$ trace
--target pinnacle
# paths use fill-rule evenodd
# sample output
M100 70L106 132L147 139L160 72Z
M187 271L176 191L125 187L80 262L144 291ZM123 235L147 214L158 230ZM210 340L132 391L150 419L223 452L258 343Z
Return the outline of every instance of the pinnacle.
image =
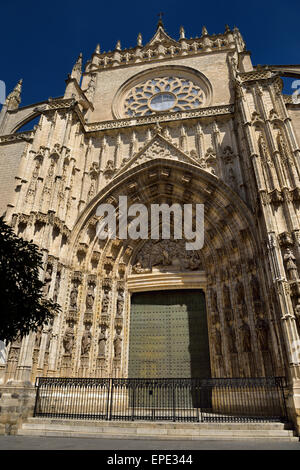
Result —
M202 36L204 36L208 35L208 32L206 27L204 26L203 25L202 32Z

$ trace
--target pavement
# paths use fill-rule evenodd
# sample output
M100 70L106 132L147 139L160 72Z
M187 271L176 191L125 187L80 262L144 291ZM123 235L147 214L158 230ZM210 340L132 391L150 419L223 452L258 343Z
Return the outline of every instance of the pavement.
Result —
M207 450L211 451L220 450L265 450L269 451L284 450L300 450L300 442L276 439L276 440L249 439L241 440L178 440L174 441L170 440L140 439L114 439L92 438L58 437L4 436L0 436L0 451L33 450L112 450L137 451L142 450L146 451L153 450L173 450L177 451L194 450Z

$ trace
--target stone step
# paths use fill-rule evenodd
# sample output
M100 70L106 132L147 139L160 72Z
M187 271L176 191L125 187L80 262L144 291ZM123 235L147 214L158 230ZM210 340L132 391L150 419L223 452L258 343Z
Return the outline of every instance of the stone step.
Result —
M30 417L32 418L27 418L25 425L32 423L37 424L59 424L87 426L91 425L104 427L105 426L111 427L109 426L126 427L124 428L133 427L133 428L146 426L157 428L161 427L166 428L181 428L186 429L190 428L193 429L197 426L201 426L203 428L214 429L218 427L225 429L245 429L246 426L249 429L290 429L291 427L290 423L274 422L247 422L249 423L241 422L203 422L199 423L191 422L156 421L144 420L127 421L107 420L100 420L57 418Z
M145 421L137 422L122 422L62 419L29 418L26 423L25 421L18 431L18 435L76 437L92 437L134 439L190 439L194 440L199 439L283 439L299 441L298 437L294 436L294 432L289 425L281 423L189 423L149 422Z

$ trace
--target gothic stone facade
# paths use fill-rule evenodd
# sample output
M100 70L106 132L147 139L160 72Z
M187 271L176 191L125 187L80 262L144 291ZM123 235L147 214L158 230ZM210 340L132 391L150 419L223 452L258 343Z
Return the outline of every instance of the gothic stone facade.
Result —
M42 330L8 346L0 371L3 390L11 384L33 384L36 376L84 377L127 377L131 299L131 293L163 289L202 288L206 295L211 371L214 377L286 375L289 385L289 410L293 421L299 425L300 403L300 284L299 273L300 251L300 113L299 106L282 93L281 74L299 74L299 66L253 66L239 29L226 27L224 34L211 35L203 28L201 37L188 40L182 27L178 41L169 36L160 22L152 39L144 46L140 34L135 48L123 50L119 41L113 52L101 53L99 45L83 70L81 54L67 79L64 96L20 108L21 80L8 96L0 116L1 212L19 235L38 244L44 255L45 294L62 305L62 313ZM187 255L180 241L100 240L96 235L97 218L96 209L100 203L118 204L119 195L128 196L129 203L203 203L205 207L205 242L202 250ZM22 125L35 116L39 116L39 123L31 132L18 132Z

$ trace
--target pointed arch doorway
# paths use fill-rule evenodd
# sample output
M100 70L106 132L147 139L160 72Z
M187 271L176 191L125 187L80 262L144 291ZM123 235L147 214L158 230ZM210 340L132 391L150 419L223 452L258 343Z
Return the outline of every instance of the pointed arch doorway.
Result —
M199 289L179 289L175 290L163 290L144 292L137 292L131 295L128 377L145 378L205 378L211 376L205 296L204 290Z

